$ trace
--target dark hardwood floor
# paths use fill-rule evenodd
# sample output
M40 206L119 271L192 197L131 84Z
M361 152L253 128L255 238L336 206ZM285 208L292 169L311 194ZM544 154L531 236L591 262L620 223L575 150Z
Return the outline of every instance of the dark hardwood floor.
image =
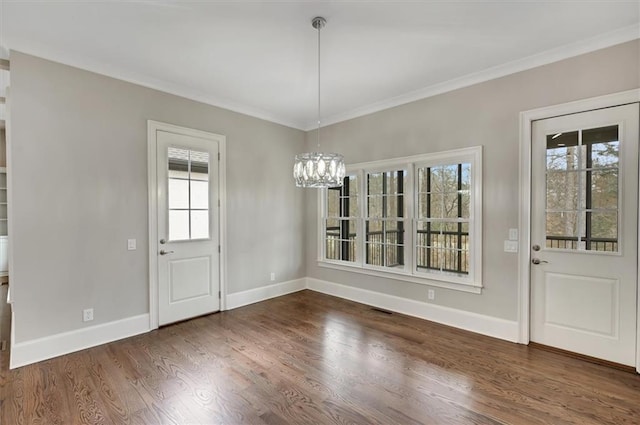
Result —
M386 314L367 306L308 291L304 291L257 304L188 321L142 335L14 370L8 371L6 354L0 361L0 425L35 424L456 424L640 424L640 376L535 348L518 345L397 314Z

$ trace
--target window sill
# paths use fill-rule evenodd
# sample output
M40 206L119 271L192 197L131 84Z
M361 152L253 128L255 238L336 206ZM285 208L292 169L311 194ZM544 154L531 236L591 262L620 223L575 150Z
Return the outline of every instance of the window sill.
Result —
M379 277L403 281L425 285L455 290L468 293L481 294L483 288L481 284L462 283L446 280L452 276L443 275L423 277L410 274L409 273L396 271L392 272L383 271L376 269L362 268L364 267L346 265L342 263L318 260L318 266L321 267L344 271L369 275Z

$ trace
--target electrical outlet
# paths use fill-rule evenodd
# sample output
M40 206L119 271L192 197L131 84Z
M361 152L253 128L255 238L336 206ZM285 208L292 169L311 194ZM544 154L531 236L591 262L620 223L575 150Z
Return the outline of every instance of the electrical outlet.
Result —
M431 289L429 289L428 292L428 299L431 300L435 300L435 290Z
M127 246L128 250L136 250L137 248L137 243L136 239L128 239L127 242Z
M270 279L271 281L275 281L275 272L271 272L270 275Z
M83 310L83 321L85 322L92 321L94 318L94 312L92 308L88 309Z

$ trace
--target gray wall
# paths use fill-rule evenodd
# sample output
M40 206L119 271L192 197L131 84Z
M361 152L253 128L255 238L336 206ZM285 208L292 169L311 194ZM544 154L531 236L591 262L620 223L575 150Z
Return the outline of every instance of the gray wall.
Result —
M0 129L0 167L6 167L6 132L4 128Z
M347 164L433 152L479 145L484 145L483 254L483 293L479 295L452 290L436 288L436 304L511 320L517 320L517 254L503 252L503 240L507 239L509 229L518 226L519 187L518 182L519 162L519 112L527 110L632 89L640 87L640 41L631 42L472 86L326 127L322 132L322 150L344 153ZM307 196L307 276L426 302L428 286L317 267L317 197L310 192ZM307 132L307 144L310 149L315 143L314 132Z
M12 219L13 267L11 271L12 295L14 300L16 343L141 314L148 313L147 120L151 119L225 135L227 139L227 180L228 292L232 293L270 284L269 273L275 271L278 282L305 277L304 250L304 191L294 187L291 172L294 155L304 149L304 132L16 52L11 52L11 122L13 215ZM81 310L90 307L95 309L93 322L83 324ZM127 251L127 238L137 238L137 251Z
M17 343L148 312L146 121L150 119L227 135L228 293L233 293L270 284L269 273L274 270L278 282L309 276L426 302L427 286L316 267L316 191L295 188L290 175L293 155L314 145L313 132L307 133L23 54L11 52L12 79L12 236L14 264L11 273ZM431 152L476 145L484 145L484 293L477 295L436 288L436 304L513 320L517 319L517 256L501 251L509 227L517 227L518 199L518 115L520 111L640 87L639 42L635 41L330 126L323 130L323 149L341 151L351 163ZM94 307L95 321L82 323L81 309ZM126 251L126 239L138 238L138 251Z

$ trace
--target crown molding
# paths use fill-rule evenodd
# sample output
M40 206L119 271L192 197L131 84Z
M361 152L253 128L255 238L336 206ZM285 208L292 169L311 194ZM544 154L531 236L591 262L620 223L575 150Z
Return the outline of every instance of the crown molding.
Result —
M411 92L354 109L348 112L330 116L323 119L323 127L363 116L437 95L502 77L512 74L563 60L637 39L640 39L640 23L591 38L565 45L530 56L447 81L422 88ZM305 127L306 132L317 128L317 122L309 122Z
M394 97L367 105L342 113L329 116L323 119L322 127L352 119L480 83L562 60L640 38L640 23L591 38L562 46L514 61L423 88ZM27 43L21 40L6 40L10 49L99 74L188 99L308 132L317 128L317 121L309 122L300 122L287 117L279 116L268 111L248 106L190 87L136 73L104 63L58 50L53 50L42 44Z

